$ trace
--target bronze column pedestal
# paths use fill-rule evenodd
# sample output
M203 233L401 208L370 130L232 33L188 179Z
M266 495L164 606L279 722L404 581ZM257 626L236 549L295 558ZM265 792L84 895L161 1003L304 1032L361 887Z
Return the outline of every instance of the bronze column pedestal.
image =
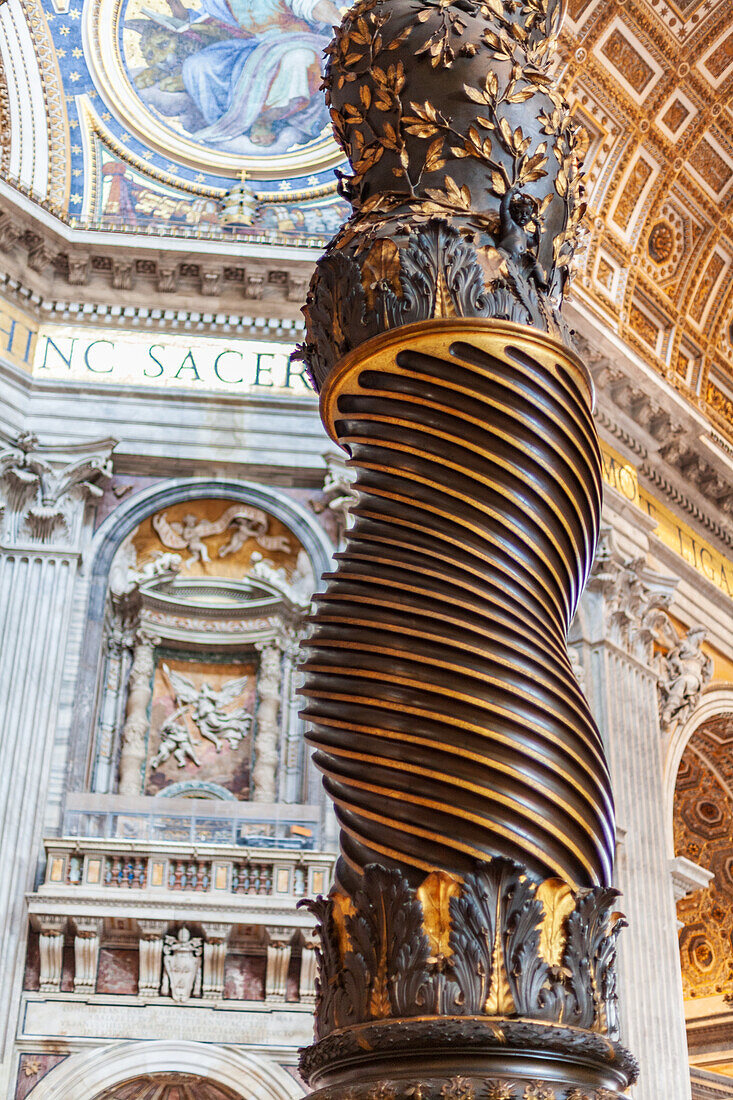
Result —
M312 903L321 938L315 1044L303 1053L302 1072L323 1099L596 1100L618 1096L635 1077L635 1063L619 1045L615 979L616 938L623 925L611 884L615 829L610 784L601 739L570 666L565 639L596 550L600 516L601 474L589 376L573 350L559 309L584 210L575 139L567 108L547 75L559 13L555 0L366 0L348 12L330 49L326 86L336 133L355 172L342 186L355 212L319 263L305 308L308 336L302 352L320 397L324 425L358 472L354 524L314 614L305 662L308 736L341 825L341 857L332 894Z

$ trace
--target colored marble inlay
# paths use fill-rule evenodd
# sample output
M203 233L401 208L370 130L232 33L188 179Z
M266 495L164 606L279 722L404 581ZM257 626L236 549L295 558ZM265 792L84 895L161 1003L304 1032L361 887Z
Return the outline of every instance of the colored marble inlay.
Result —
M602 54L624 78L638 94L642 93L651 80L654 74L654 70L640 54L628 38L617 28L611 34L601 48Z

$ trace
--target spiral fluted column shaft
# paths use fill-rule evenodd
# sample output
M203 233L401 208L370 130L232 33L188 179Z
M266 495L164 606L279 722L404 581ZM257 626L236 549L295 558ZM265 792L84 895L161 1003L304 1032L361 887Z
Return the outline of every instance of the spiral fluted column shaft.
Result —
M610 883L614 837L613 806L601 739L569 663L565 637L592 562L601 512L601 465L591 414L591 384L579 360L552 339L508 322L437 319L377 336L344 358L322 392L322 415L330 433L350 452L360 496L348 542L318 601L305 669L309 738L342 827L341 883L348 888L370 862L397 866L416 883L435 867L465 876L478 860L498 855L519 861L536 877L558 876L580 887Z

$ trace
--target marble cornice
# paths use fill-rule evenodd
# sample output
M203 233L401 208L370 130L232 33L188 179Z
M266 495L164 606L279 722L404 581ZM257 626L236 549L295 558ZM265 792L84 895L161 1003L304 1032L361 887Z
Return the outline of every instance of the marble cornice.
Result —
M246 241L218 235L203 240L149 233L87 231L71 228L30 204L25 209L3 187L0 191L0 253L6 286L16 282L29 302L70 300L84 307L97 307L106 300L126 308L150 310L151 298L158 309L218 314L241 312L243 302L251 302L259 314L267 316L278 312L292 321L298 318L318 249Z
M640 369L630 358L612 354L585 326L579 341L579 349L593 375L597 393L596 419L602 436L636 468L641 482L660 500L727 551L733 550L733 451L720 439L703 418L663 381Z

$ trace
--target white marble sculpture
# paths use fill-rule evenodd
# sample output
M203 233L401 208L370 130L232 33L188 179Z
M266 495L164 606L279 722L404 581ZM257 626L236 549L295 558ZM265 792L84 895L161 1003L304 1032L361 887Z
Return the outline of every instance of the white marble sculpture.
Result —
M701 627L694 627L674 645L663 659L660 682L661 712L660 718L662 729L668 732L685 722L698 704L702 690L713 674L713 663L711 657L703 652L702 647L707 631Z
M184 925L175 936L166 934L163 947L163 977L161 991L163 996L170 995L175 1003L186 1003L192 996L201 996L202 939L193 937Z

